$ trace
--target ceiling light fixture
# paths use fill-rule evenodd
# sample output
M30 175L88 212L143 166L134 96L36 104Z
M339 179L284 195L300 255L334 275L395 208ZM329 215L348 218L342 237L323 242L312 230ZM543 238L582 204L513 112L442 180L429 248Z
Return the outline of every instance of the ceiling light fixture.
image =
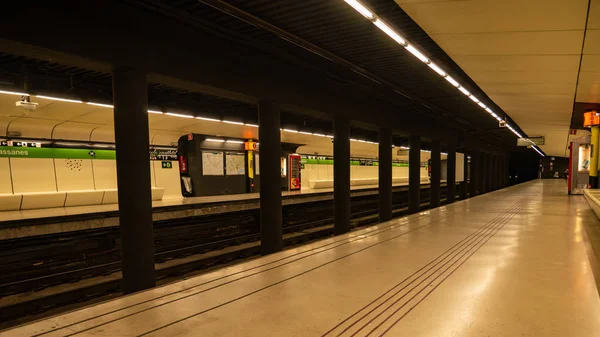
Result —
M75 103L83 103L83 101L79 100L66 99L62 98L51 97L51 96L36 95L35 97L45 99L60 101Z
M409 44L405 47L411 54L412 54L420 60L425 63L427 63L431 61L418 50L413 46Z
M105 104L90 102L86 102L86 104L96 106L110 108L114 108L114 106L109 104Z
M177 113L166 112L165 114L171 116L185 118L194 118L194 116L185 114L181 114Z
M446 72L436 65L435 63L431 62L428 65L428 66L441 76L443 77L447 76Z
M299 131L298 133L308 135L313 135L313 133L303 131Z
M345 0L345 2L349 4L351 6L358 12L366 18L370 20L374 19L374 14L359 2L355 0Z
M224 123L236 125L244 125L244 123L242 122L233 121L223 120L222 122Z
M205 138L205 141L212 142L217 142L222 143L226 141L222 139L207 138L206 140Z
M286 129L282 129L282 131L287 132L294 133L298 133L298 130Z
M457 88L465 95L468 96L470 96L470 92L465 89L465 88L461 86Z
M152 110L148 110L148 113L155 114L163 114L163 113L162 111Z
M403 38L381 20L377 19L372 23L376 26L394 40L399 44L405 47L407 43L405 39Z
M247 123L244 125L248 126L258 128L259 126L255 124Z
M3 94L15 95L24 96L30 96L30 95L26 93L14 92L10 91L6 91L0 90L0 93Z
M233 140L228 140L225 142L230 143L238 144L242 144L244 143L243 141Z
M221 120L213 118L210 118L197 116L196 118L195 116L196 119L208 121L217 122L221 122Z
M459 83L450 76L446 76L445 79L451 84L455 87L457 88L461 85Z

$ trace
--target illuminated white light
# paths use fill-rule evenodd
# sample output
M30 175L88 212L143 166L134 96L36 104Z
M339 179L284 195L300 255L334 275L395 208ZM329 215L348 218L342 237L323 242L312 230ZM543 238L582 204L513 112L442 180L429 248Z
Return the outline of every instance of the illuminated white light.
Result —
M51 97L49 96L36 95L35 97L52 100L68 102L75 103L83 103L83 101L79 100L66 99L62 98Z
M407 44L406 40L396 33L393 29L388 26L382 21L380 19L376 19L373 23L381 30L398 43L403 46Z
M469 90L468 92L465 88L463 88L462 86L458 88L464 95L469 96L470 96Z
M441 152L441 155L446 155L447 157L448 153L444 152Z
M207 138L206 140L205 138L206 141L211 142L218 142L222 143L226 141L222 139Z
M484 109L486 110L486 111L491 114L495 114L494 113L489 107Z
M470 94L469 98L476 103L479 103L479 101L475 96L471 95Z
M208 121L217 122L222 122L218 119L210 118L197 116L196 118L195 116L196 119Z
M423 152L431 153L431 151L429 150L420 150Z
M498 120L496 121L502 121L502 118L498 117L500 116L496 116L494 117Z
M109 104L105 104L90 102L86 102L86 104L96 106L110 108L114 108L114 106Z
M484 109L488 108L487 107L486 105L481 102L478 102L478 105Z
M407 150L411 148L404 146L400 146L401 149L406 149Z
M228 140L225 142L230 143L241 144L245 143L243 141L233 140Z
M367 141L363 140L358 140L358 142L365 143L367 143Z
M303 131L299 131L298 133L308 135L314 135L312 133Z
M185 114L181 114L168 112L164 114L175 117L190 118L194 118L194 116Z
M532 148L539 154L543 157L545 157L545 155L534 146Z
M358 139L356 139L350 138L350 141L358 142Z
M224 123L236 125L244 125L244 123L242 122L233 121L223 120L222 122Z
M255 124L247 123L244 125L248 126L258 128L259 126Z
M435 64L435 63L432 62L427 65L437 73L443 77L445 77L447 75L445 71L444 71Z
M453 86L458 88L460 85L459 83L450 76L446 76L445 78L449 83L453 85Z
M412 54L420 60L425 63L429 63L429 59L425 56L418 50L414 47L412 45L408 44L405 48Z
M24 96L30 96L30 95L26 93L14 92L10 91L6 91L0 90L0 93L3 94L15 95Z
M347 3L362 15L368 19L372 20L374 18L374 14L368 9L356 0L345 0L346 4Z
M332 139L335 137L332 135L327 135L325 136Z
M325 134L321 134L315 133L312 135L322 137L327 137Z
M298 130L286 129L282 129L282 131L287 132L294 133L298 133Z
M163 112L154 110L148 110L148 113L157 114L163 114Z

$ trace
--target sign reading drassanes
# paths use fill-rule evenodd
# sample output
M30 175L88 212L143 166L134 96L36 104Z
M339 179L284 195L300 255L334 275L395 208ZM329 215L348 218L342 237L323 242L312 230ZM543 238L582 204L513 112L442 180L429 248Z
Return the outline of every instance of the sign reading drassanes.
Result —
M116 155L115 150L91 149L54 148L35 147L15 146L1 146L4 144L0 144L0 157L29 158L52 158L75 159L89 159L112 160L116 160ZM177 159L177 153L175 149L150 149L150 160L172 161Z

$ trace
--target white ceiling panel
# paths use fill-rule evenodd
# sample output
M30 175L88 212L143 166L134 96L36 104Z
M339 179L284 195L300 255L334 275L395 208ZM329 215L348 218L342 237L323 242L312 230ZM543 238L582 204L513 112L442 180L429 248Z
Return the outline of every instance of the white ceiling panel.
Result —
M579 68L588 0L506 0L500 1L490 0L442 1L420 0L395 0L432 38L485 92L497 104L529 135L546 135L546 145L541 147L548 155L563 156L570 124ZM579 82L592 86L598 77L591 75ZM590 53L598 53L600 49L600 40L589 47ZM587 38L595 41L600 38L597 31L588 32ZM600 14L596 0L590 11ZM590 67L594 72L599 63L590 60ZM586 96L595 95L596 90L585 89Z

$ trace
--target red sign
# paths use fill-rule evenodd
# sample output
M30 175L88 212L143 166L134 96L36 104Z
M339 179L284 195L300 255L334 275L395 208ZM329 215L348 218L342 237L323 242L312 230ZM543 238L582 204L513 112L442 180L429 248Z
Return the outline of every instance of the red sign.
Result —
M194 140L193 139L193 135L194 134L190 133L187 135L188 141Z
M179 163L180 173L187 173L188 171L187 161L187 157L179 156L178 159L179 159Z
M570 130L569 134L572 135L576 135L577 131L577 129L570 129Z

